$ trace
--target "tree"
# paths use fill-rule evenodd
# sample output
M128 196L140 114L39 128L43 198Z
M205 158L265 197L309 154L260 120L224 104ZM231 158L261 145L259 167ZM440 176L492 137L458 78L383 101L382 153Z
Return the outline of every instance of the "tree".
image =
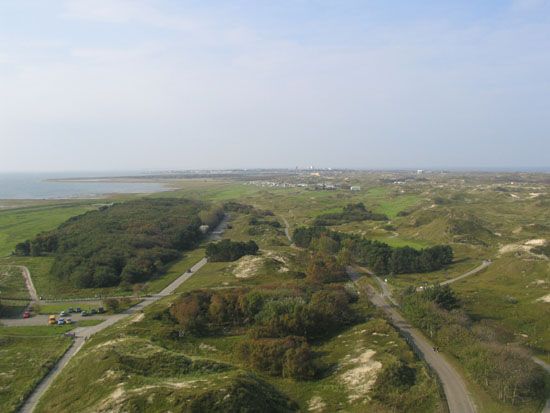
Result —
M114 313L118 312L119 306L120 308L120 303L118 299L114 298L107 298L103 300L103 302L104 306L110 311Z
M245 255L255 255L259 249L258 245L252 240L245 242L238 242L225 239L215 243L208 244L206 251L206 256L208 260L213 262L228 261L234 261Z

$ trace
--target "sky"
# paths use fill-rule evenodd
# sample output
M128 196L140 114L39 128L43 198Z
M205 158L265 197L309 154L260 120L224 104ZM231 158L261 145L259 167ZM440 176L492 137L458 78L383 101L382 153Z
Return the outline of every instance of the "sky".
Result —
M299 167L310 166L379 169L412 168L521 168L550 166L550 0L276 0L0 0L0 171L146 170Z

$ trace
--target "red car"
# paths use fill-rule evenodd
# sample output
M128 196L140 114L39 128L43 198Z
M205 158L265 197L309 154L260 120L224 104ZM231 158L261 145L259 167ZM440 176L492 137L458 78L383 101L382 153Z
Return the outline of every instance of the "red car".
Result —
M29 311L25 311L23 314L23 318L25 319L30 318L30 313Z

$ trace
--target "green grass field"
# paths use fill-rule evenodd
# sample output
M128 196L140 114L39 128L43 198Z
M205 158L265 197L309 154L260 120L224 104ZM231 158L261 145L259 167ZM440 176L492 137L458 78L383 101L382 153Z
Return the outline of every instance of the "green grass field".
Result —
M79 203L61 203L57 205L36 206L16 209L0 210L0 257L10 255L16 244L30 238L43 231L52 230L72 216L78 215L95 208L91 204Z
M27 306L29 301L29 296L21 271L17 268L8 266L0 267L0 317L12 317L19 316Z

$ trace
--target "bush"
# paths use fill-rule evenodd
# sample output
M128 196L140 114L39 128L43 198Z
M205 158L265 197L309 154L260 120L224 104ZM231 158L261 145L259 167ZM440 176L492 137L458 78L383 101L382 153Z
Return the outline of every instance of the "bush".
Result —
M200 290L182 294L172 305L169 310L171 316L184 330L194 334L203 334L221 327L242 326L252 326L251 335L257 338L282 338L288 336L301 336L309 339L326 336L351 323L355 318L349 304L353 298L343 288L319 289L309 294L301 290L296 290L236 289L215 291L209 290Z
M117 312L120 306L120 303L118 299L114 298L108 298L103 300L103 303L106 309L115 313Z
M239 348L239 352L242 358L253 368L274 376L285 377L304 380L313 378L317 372L313 362L313 354L304 337L289 336L281 339L250 339L242 343Z
M218 242L209 244L206 249L206 256L210 262L229 261L234 261L246 255L254 255L258 252L259 248L255 242L251 240L247 242L237 242L226 239Z

